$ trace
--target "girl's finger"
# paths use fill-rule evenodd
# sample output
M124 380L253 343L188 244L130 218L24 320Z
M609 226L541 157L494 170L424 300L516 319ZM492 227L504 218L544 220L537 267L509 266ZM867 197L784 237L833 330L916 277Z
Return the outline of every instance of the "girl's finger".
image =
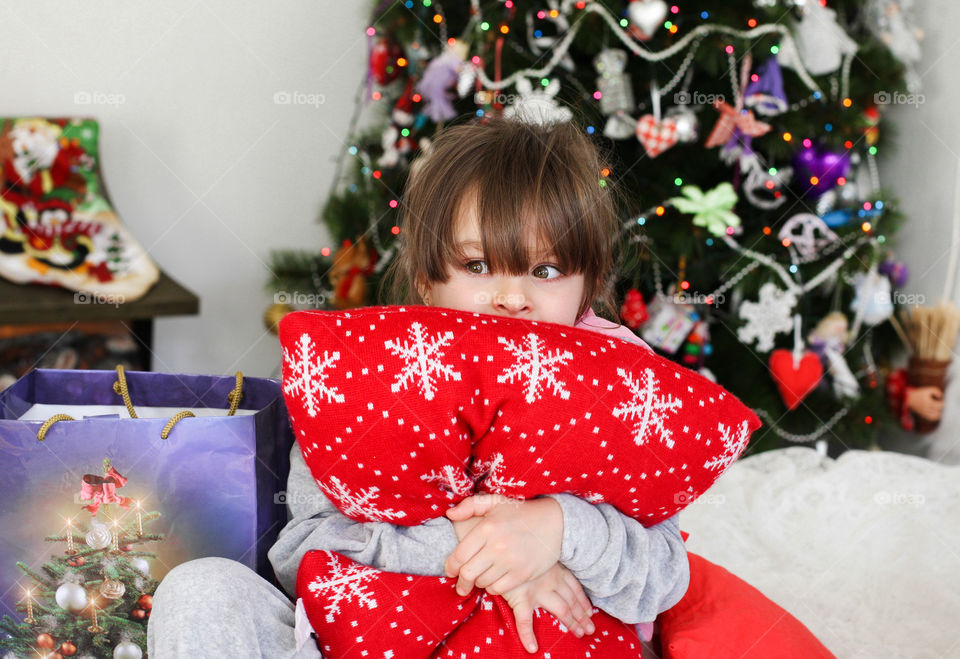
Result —
M522 644L529 653L536 653L538 649L536 638L533 629L533 624L532 620L533 610L529 603L524 601L517 604L516 608L513 609L518 635Z
M492 566L492 562L484 559L481 555L473 558L462 566L459 571L458 583L456 589L458 594L462 596L467 596L476 585L476 579L483 575Z
M517 576L515 572L507 572L492 584L486 587L486 591L492 595L502 595L525 583L524 581Z
M584 632L573 615L569 602L555 590L543 594L539 597L538 604L544 609L550 613L561 623L578 637L582 637Z
M462 521L478 515L479 513L475 512L476 506L475 501L476 497L472 496L466 498L447 510L445 514L451 521Z
M492 584L498 581L506 575L506 569L497 566L496 563L491 563L490 567L487 569L474 580L474 584L477 588L486 589ZM490 593L494 595L499 593Z
M590 618L593 614L593 606L583 590L582 586L578 580L571 573L567 573L564 580L573 593L573 597L577 605L578 611L583 611L582 615L577 615L587 634L593 634L596 628Z
M448 577L456 577L465 563L473 558L484 546L485 540L482 534L475 534L473 529L463 538L447 558L445 562L445 572Z

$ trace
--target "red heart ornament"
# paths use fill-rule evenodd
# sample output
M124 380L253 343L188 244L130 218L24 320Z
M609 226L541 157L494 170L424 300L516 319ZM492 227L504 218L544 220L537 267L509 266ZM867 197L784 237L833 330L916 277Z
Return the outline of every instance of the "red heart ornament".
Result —
M795 368L792 351L784 349L773 350L769 362L769 367L784 402L790 411L796 409L804 398L817 386L823 375L823 368L819 358L814 352L805 351Z
M654 158L677 143L677 124L675 118L666 118L659 121L651 114L646 114L639 119L636 126L636 135L649 157Z

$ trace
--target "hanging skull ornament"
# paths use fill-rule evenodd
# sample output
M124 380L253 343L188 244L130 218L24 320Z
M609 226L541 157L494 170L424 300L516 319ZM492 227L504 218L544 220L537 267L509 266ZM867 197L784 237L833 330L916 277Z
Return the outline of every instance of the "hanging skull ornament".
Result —
M603 134L612 139L626 139L634 134L634 127L632 122L620 120L620 115L632 111L635 105L631 81L625 70L628 58L626 52L620 49L604 49L594 59L594 65L599 75L596 80L597 88L600 93L600 107L602 114L609 116Z
M793 246L804 259L813 259L823 248L837 240L838 236L833 232L819 216L809 213L800 213L788 219L779 232L778 236L785 245Z

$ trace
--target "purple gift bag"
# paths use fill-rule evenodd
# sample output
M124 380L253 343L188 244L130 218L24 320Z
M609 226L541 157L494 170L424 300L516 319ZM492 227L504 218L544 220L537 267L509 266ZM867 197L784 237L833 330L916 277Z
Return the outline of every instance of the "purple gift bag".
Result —
M69 550L82 552L107 541L120 545L121 534L110 535L114 519L129 539L139 532L163 538L148 548L157 555L135 563L158 582L175 565L198 557L219 556L240 561L272 581L273 575L265 554L285 521L285 505L278 495L284 488L293 437L278 380L243 377L239 397L235 377L182 375L148 372L126 372L125 390L138 418L130 418L115 371L37 369L0 393L0 614L23 620L24 572L17 562L36 572L52 559L63 560ZM138 556L133 543L112 548L114 557ZM41 433L44 421L55 415L69 415L74 421L60 417ZM238 398L234 413L228 417L232 400ZM67 530L72 529L70 548L66 544Z

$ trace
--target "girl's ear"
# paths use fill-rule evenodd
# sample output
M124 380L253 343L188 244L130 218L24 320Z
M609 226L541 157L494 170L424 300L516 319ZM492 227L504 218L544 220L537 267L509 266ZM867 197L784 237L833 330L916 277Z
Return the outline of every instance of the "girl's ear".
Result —
M430 306L430 287L423 283L417 283L416 286L418 294L426 306Z

